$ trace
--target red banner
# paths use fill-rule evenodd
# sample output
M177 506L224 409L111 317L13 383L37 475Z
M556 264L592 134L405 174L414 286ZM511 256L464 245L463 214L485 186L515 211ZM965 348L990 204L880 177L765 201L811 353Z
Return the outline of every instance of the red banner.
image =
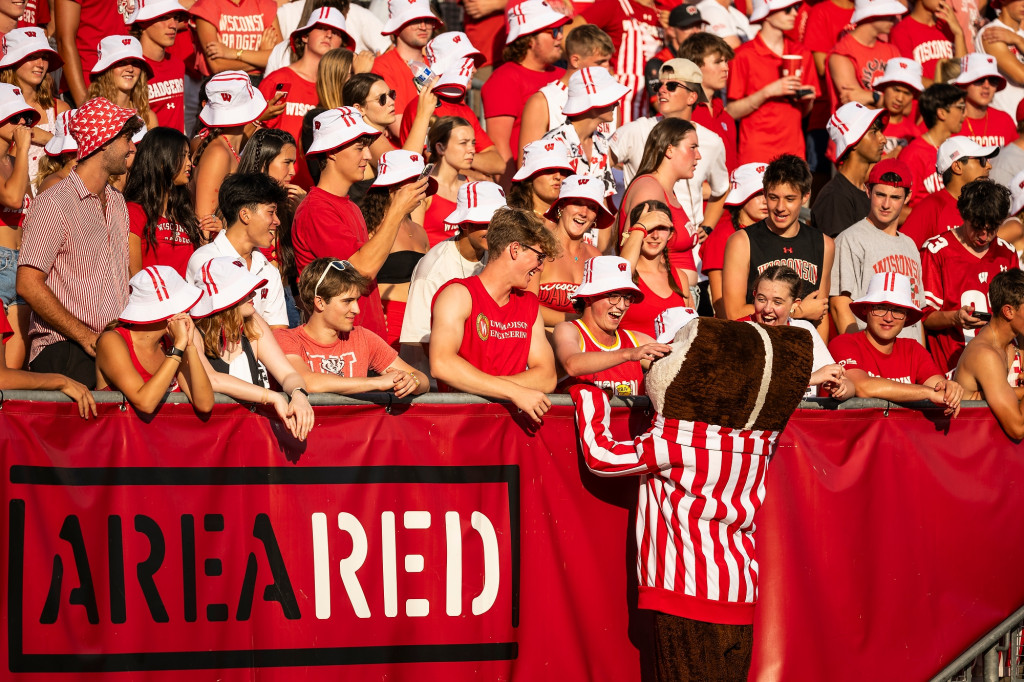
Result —
M648 618L636 609L632 519L636 481L596 478L580 462L571 410L556 406L538 431L500 405L446 405L317 407L317 425L306 445L294 442L264 416L237 406L219 406L207 424L200 424L188 406L167 405L150 423L105 404L98 422L78 420L70 405L5 402L0 410L4 503L9 515L2 527L6 665L17 681L117 673L119 678L220 680L331 679L451 680L639 680ZM1019 572L1024 526L1017 512L1024 462L985 410L967 410L949 429L911 411L802 412L792 421L769 471L767 501L758 518L761 587L753 680L858 679L875 670L892 679L926 678L1024 600ZM618 410L614 427L621 436L646 429L646 415Z

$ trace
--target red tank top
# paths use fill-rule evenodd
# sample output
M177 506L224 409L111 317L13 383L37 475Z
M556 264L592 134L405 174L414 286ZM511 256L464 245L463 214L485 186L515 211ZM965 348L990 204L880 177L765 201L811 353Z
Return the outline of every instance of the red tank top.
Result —
M674 229L673 236L668 245L669 261L674 269L697 270L692 249L697 245L698 236L690 231L691 220L684 209L680 206L674 206L667 193L663 192L665 201L671 212ZM620 235L626 227L628 216L626 211L620 211L618 219L618 226ZM648 175L638 177L654 177Z
M139 360L135 352L134 345L130 330L125 327L117 327L113 330L120 335L126 342L132 364L143 380L145 382L149 382L153 375L146 370ZM176 377L172 381L168 390L172 393L180 390ZM116 387L108 385L104 390L111 391L119 390Z
M638 277L638 286L644 295L643 301L633 303L626 312L622 319L621 326L636 330L652 337L656 337L654 322L658 315L666 309L674 307L686 307L686 301L683 297L673 291L668 297L663 298L654 293L644 282L643 277Z
M457 207L456 203L435 194L432 198L430 205L425 211L423 226L427 234L431 248L440 242L455 235L455 226L449 227L445 220Z
M630 361L596 373L566 378L559 387L559 392L567 392L569 386L579 382L589 382L610 393L611 396L625 397L645 394L644 375L640 361ZM572 324L576 326L581 336L581 351L588 352L616 351L622 348L634 348L640 345L631 331L621 329L616 331L616 342L610 346L603 346L594 339L586 325L580 320L573 320Z
M444 289L454 283L460 283L468 289L472 298L472 310L465 323L463 339L458 354L478 369L493 376L508 376L520 373L527 370L532 328L538 316L539 303L536 295L529 291L513 289L508 303L500 307L489 294L477 276L464 279L454 279L440 287L434 297L434 302Z

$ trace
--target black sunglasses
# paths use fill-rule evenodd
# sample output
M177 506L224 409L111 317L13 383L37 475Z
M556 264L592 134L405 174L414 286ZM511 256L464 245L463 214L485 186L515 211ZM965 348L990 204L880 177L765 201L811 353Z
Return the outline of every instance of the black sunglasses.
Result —
M670 81L664 82L657 80L652 80L647 83L649 93L653 96L657 94L663 84L668 92L674 92L681 87L690 90L684 83L677 81Z
M381 94L376 100L379 105L383 107L386 103L388 97L389 98L394 101L397 95L397 91L393 89Z

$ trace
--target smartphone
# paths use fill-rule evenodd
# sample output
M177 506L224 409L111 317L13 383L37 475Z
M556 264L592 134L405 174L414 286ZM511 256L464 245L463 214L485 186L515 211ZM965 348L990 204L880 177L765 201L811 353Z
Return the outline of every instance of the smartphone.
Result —
M281 93L282 97L280 98L282 99L286 98L288 94L288 91L284 90L285 85L286 84L282 82L277 84L276 88L276 92Z
M417 182L422 179L429 176L435 164L431 163L432 164L426 164L417 179Z
M989 312L974 311L973 317L986 322L990 322L992 318L992 314Z

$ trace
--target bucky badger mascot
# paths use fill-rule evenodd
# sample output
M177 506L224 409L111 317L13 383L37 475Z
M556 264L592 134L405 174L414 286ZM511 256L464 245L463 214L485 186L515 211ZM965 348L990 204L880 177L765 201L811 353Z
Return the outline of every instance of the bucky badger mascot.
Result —
M630 441L614 441L609 433L610 405L605 393L590 384L571 388L583 454L590 469L601 476L640 475L636 532L638 552L639 607L655 611L655 666L658 679L709 682L747 679L753 639L753 615L757 597L757 565L754 540L755 514L765 498L765 474L779 436L807 389L812 367L812 339L805 329L698 318L676 332L672 353L656 362L647 375L647 392L657 413L649 430Z

